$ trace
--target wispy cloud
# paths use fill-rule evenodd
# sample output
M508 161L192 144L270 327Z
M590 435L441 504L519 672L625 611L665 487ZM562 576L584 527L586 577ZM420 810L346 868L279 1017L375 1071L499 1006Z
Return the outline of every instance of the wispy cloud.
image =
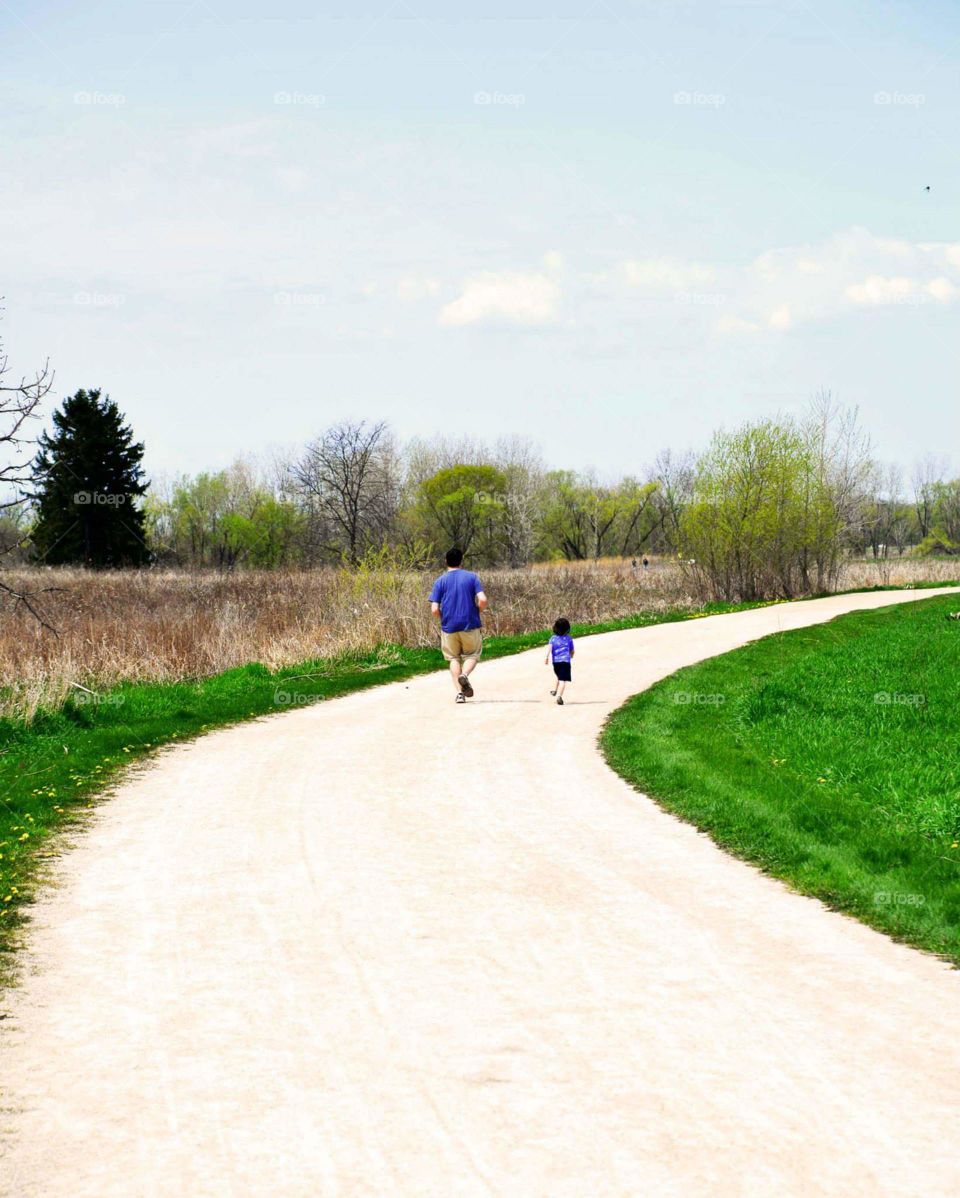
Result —
M561 298L561 289L556 277L543 273L529 273L485 271L471 276L465 280L459 296L441 309L438 320L442 326L464 326L485 323L503 323L531 326L550 324L557 319Z

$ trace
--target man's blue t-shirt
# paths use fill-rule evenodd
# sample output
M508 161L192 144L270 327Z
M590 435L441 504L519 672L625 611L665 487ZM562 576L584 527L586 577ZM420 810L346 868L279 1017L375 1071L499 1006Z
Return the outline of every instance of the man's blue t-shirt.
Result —
M574 644L572 637L568 635L552 635L549 642L551 648L552 660L555 663L571 663Z
M457 632L481 628L481 621L475 598L483 589L479 577L473 573L459 568L445 572L436 580L430 595L430 601L440 604L441 626L442 632Z

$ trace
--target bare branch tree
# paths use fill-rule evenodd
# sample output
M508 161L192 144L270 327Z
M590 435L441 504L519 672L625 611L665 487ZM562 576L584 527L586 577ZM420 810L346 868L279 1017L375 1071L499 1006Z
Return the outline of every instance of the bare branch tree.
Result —
M26 450L35 444L36 438L30 435L30 422L37 418L40 404L53 385L53 376L48 361L31 376L22 375L16 383L11 375L7 352L0 340L0 511L18 511L23 503L22 489L30 482L33 455ZM55 632L36 605L36 595L57 588L44 588L39 592L30 592L0 581L0 590L13 600L14 606L21 605L44 627ZM24 544L21 538L3 547L0 555L5 555Z
M328 428L318 439L308 445L304 453L291 467L291 475L297 491L303 496L320 528L321 538L327 549L341 551L353 564L359 560L365 548L381 540L393 523L397 509L399 483L396 455L388 426L383 421L368 426L366 422L344 421Z
M948 473L948 460L941 455L927 454L916 464L912 478L913 499L920 539L923 540L932 530L934 522L938 491Z
M37 417L39 405L52 387L53 377L48 362L32 376L21 376L18 382L13 382L7 354L0 339L0 508L11 508L21 502L20 489L29 482L32 454L25 455L26 447L34 445L36 438L30 435L29 423Z
M675 455L669 448L658 453L650 476L657 484L657 492L653 497L658 509L660 526L664 546L672 549L676 547L682 513L692 494L697 462L692 452L688 451Z

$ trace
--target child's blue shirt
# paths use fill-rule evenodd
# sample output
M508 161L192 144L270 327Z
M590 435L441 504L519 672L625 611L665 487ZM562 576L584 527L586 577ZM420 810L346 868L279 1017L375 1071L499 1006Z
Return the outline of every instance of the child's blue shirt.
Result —
M552 661L555 663L571 662L574 649L574 643L572 637L568 635L559 636L557 635L552 635L549 642L552 656Z

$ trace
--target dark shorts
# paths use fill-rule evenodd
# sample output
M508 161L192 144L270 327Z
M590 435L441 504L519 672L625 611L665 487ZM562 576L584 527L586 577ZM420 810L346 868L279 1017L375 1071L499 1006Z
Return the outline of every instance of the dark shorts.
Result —
M558 681L571 682L571 662L554 662L553 665L554 672Z

